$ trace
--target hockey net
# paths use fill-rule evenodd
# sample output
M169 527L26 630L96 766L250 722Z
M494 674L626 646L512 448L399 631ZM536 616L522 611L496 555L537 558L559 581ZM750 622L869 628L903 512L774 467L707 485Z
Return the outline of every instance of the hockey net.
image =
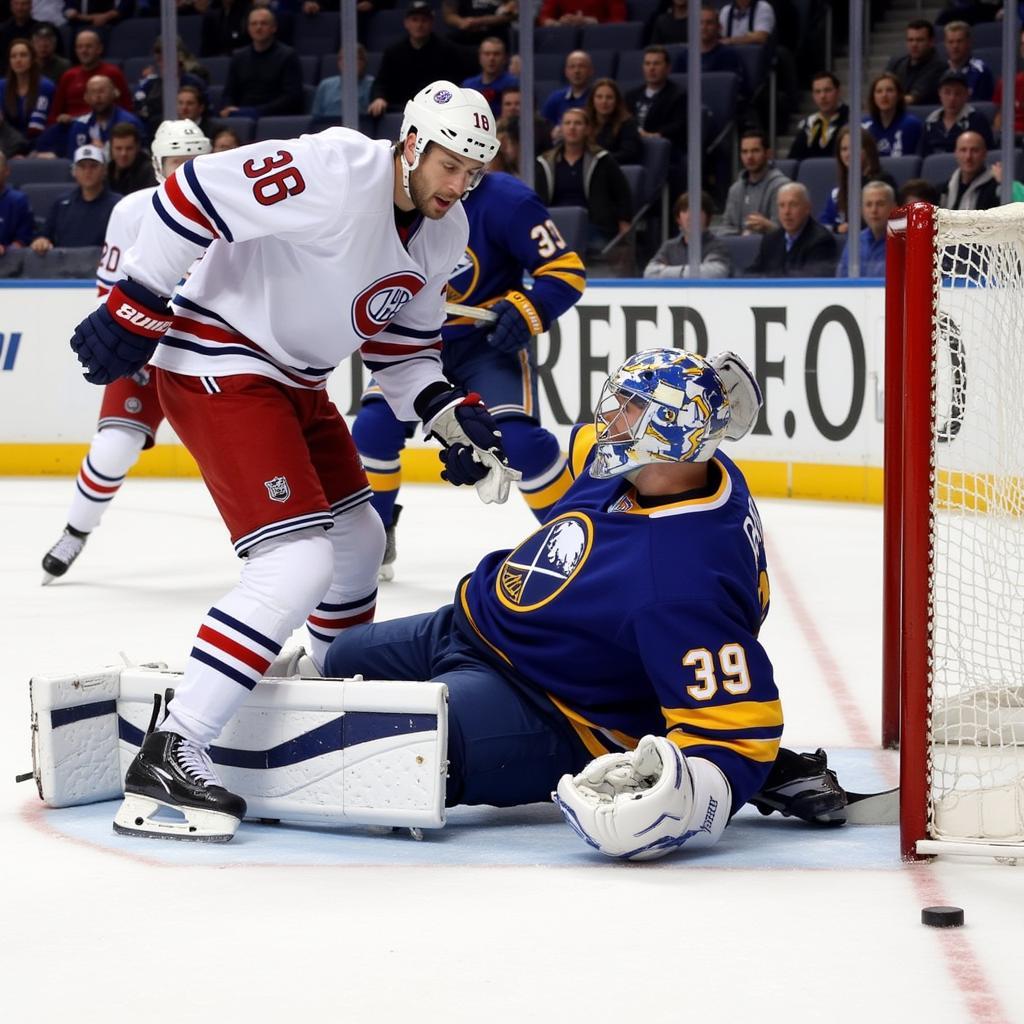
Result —
M1024 203L982 212L940 210L916 203L895 213L890 225L887 259L885 594L883 741L901 748L901 842L905 858L947 851L1024 858Z

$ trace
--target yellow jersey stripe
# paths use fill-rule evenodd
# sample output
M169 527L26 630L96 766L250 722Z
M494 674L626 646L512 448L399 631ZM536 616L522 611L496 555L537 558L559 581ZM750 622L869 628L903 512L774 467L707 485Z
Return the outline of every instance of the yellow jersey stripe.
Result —
M578 430L573 439L573 448L570 453L569 460L573 478L578 478L582 472L586 458L596 442L596 425L588 424Z
M543 275L546 279L556 279L569 285L582 294L585 291L586 283L584 278L565 272L559 272L549 272Z
M667 737L683 751L696 747L709 746L730 750L749 760L769 764L775 760L780 744L780 739L753 739L713 740L702 737L691 736L677 729L670 732Z
M477 636L504 661L511 666L512 663L508 656L487 639L480 630L473 618L466 599L466 593L468 586L468 579L460 586L459 597L460 603L466 617Z
M727 704L694 708L661 708L669 728L680 726L685 727L690 726L703 729L726 730L783 726L781 700L770 701L740 701Z
M558 270L574 271L581 275L586 273L585 267L579 255L574 251L569 251L535 268L532 272L533 278Z
M589 750L594 753L595 746L602 747L600 753L609 753L596 733L603 733L613 738L618 744L627 749L632 749L636 747L638 740L620 731L612 729L606 729L590 721L555 697L550 693L546 693L548 697L559 711L568 719Z
M542 489L532 492L523 492L523 496L528 506L532 509L544 508L555 503L564 495L573 482L567 465L554 481Z

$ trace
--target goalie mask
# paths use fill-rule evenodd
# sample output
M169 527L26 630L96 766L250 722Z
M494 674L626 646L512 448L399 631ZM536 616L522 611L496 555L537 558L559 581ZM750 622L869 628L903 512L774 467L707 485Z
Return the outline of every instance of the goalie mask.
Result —
M158 182L163 182L166 177L163 167L163 159L171 157L185 157L189 158L210 153L212 148L211 143L196 123L189 119L163 121L159 126L154 136L151 148L153 166Z
M727 430L730 418L730 404L722 381L714 367L701 356L674 349L651 349L632 356L610 375L603 388L596 410L596 451L590 470L591 476L601 479L613 477L652 463L703 462L710 460Z
M488 103L477 90L462 88L448 81L438 80L419 91L406 105L399 137L404 192L411 198L408 176L416 169L427 146L432 142L463 157L482 162L483 166L471 179L467 192L479 183L487 165L497 153L500 145L494 131L494 116ZM406 161L402 145L410 132L415 132L416 138L412 163Z

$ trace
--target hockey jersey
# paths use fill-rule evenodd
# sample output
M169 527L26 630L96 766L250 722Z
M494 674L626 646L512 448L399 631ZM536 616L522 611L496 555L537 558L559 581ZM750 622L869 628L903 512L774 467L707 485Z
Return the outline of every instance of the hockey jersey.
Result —
M100 259L96 272L97 293L101 299L121 280L126 277L123 264L125 256L138 237L143 217L151 207L156 186L139 190L121 199L113 209L108 221Z
M488 308L515 292L513 300L538 335L579 299L585 288L586 272L580 256L568 247L537 194L514 176L491 171L463 201L470 228L468 244L449 281L449 298L452 302ZM445 343L457 342L482 328L480 322L466 318L451 318L442 330ZM524 268L533 278L532 288L524 291Z
M642 734L664 734L686 753L715 762L731 783L734 811L761 787L779 748L784 720L770 662L757 637L768 608L769 588L760 517L740 471L728 457L719 453L710 464L710 486L698 496L651 508L641 507L633 486L623 476L598 481L585 472L592 456L594 426L577 427L572 436L570 458L575 481L541 528L514 550L490 553L459 586L455 601L458 627L496 667L524 687L547 694L594 756L635 746Z
M256 373L293 387L321 389L340 360L359 350L398 416L415 419L412 401L429 383L445 380L440 368L440 332L447 279L465 249L469 229L461 204L455 204L441 220L419 219L408 233L400 233L394 221L392 146L346 129L334 128L297 139L262 142L223 153L201 156L181 167L158 188L125 263L126 274L159 294L171 296L175 320L152 360L154 365L192 377ZM176 289L180 277L205 252L184 283Z

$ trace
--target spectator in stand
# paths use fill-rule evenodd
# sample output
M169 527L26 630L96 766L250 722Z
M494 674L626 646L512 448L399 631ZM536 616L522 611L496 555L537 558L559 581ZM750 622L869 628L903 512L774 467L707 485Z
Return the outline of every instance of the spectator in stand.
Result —
M589 211L588 252L593 254L605 248L611 240L629 229L632 211L632 199L629 184L618 165L609 154L589 141L590 129L587 112L580 108L571 108L563 114L561 125L561 141L538 158L538 172L536 176L536 190L545 206L583 206Z
M73 66L60 77L50 112L50 122L66 126L75 118L91 113L85 97L87 83L94 75L103 75L113 83L118 93L117 103L130 113L133 109L132 99L128 85L119 67L102 59L103 45L98 33L92 30L83 30L76 36L74 45L78 64Z
M883 72L872 81L868 91L868 106L869 114L861 123L876 142L879 155L885 157L909 156L918 154L924 123L914 115L907 113L905 99L899 80L890 72Z
M916 201L927 202L936 206L940 204L941 197L940 192L933 184L922 178L913 178L906 181L900 189L898 195L898 205L902 206Z
M688 42L688 0L671 0L667 10L657 16L654 21L651 31L649 42L655 45L668 45Z
M111 158L108 165L107 178L111 191L125 197L135 191L155 186L157 183L151 157L143 148L140 131L135 125L127 123L119 123L111 130L109 146Z
M134 91L135 112L145 126L148 137L153 137L163 119L162 38L158 36L152 45L153 63L143 70ZM178 76L179 85L190 85L205 90L209 82L209 73L188 50L181 38L177 36Z
M519 80L508 72L508 55L506 43L498 36L491 36L481 41L478 51L478 59L481 70L479 74L466 79L461 84L465 87L477 90L484 96L496 118L500 118L502 95L505 89L519 87Z
M1011 202L1017 203L1024 202L1024 183L1015 179L1012 182ZM997 185L1001 185L1003 178L1003 166L1001 161L995 161L990 168Z
M31 0L33 17L40 23L48 23L56 27L67 23L63 13L66 9L66 0Z
M763 234L778 228L778 190L789 181L788 177L770 163L771 154L766 133L760 130L751 130L744 133L740 141L740 159L743 169L728 191L724 214L718 233L725 235L737 235Z
M342 91L343 51L339 49L337 57L338 75L328 77L321 80L315 93L312 110L313 121L335 120L342 117ZM374 80L374 76L367 74L367 52L364 45L359 42L356 47L357 83L357 106L359 115L368 114Z
M201 56L229 56L237 49L250 42L247 27L249 15L253 8L252 0L214 0L202 15L200 52Z
M256 7L250 13L247 25L251 43L235 52L232 56L222 97L221 117L240 116L252 118L301 113L304 99L301 64L295 50L276 40L277 19L268 8Z
M49 110L55 93L54 83L42 75L39 63L29 43L22 38L11 43L6 54L8 71L6 78L0 80L0 119L24 138L26 151L45 129Z
M905 34L906 52L904 56L890 59L886 69L894 73L900 82L907 105L936 103L938 99L937 89L939 80L947 66L936 52L934 42L934 29L931 23L924 19L915 19L908 23Z
M972 56L972 33L970 25L963 21L954 21L947 24L944 29L944 40L948 69L961 72L967 77L969 99L976 101L987 101L991 99L994 91L994 78L992 72L982 60Z
M519 130L519 119L517 115L498 120L495 127L495 134L499 142L499 149L488 166L488 170L506 173L519 177L519 153L520 149Z
M578 25L623 22L627 21L627 9L625 0L544 0L537 20L539 25Z
M564 67L564 76L568 84L566 88L560 87L554 91L545 99L540 112L549 124L555 128L555 137L565 111L572 108L582 108L587 102L594 75L592 60L589 54L582 50L574 50L567 55Z
M461 46L478 47L488 38L497 37L507 46L509 39L509 26L518 15L518 3L514 0L444 0L442 17L448 29L448 40Z
M517 87L506 89L503 93L499 121L515 118L516 122L515 134L517 148L519 141L519 120L521 116L521 90ZM534 140L535 156L538 156L549 148L553 143L551 125L542 117L535 112L534 117Z
M674 203L673 215L680 232L678 237L666 240L645 267L642 277L664 279L686 278L690 276L689 260L690 214L688 193L682 193ZM708 194L702 192L700 197L701 259L697 276L702 279L721 279L733 276L734 269L727 245L709 232L708 227L714 211L713 201Z
M85 98L90 110L89 115L77 118L71 123L68 134L67 158L72 159L76 151L86 145L96 146L107 152L111 131L116 125L125 124L133 126L142 136L146 131L139 118L117 106L117 91L110 79L102 75L94 75L87 83Z
M31 36L31 45L34 53L39 62L41 73L44 77L48 78L56 85L63 73L71 67L70 61L57 53L58 34L52 23L38 23Z
M860 233L860 267L859 278L885 278L886 230L889 217L896 206L894 189L883 181L874 181L865 185L862 190L862 218L865 226ZM836 271L836 277L845 278L850 276L849 259L849 239L847 239Z
M0 71L0 75L7 73L7 57L11 44L16 40L30 40L33 33L40 23L35 20L32 13L32 5L31 0L11 0L10 7L11 17L0 25L0 60L4 61Z
M439 79L460 81L472 71L467 69L463 51L453 44L439 38L434 32L434 9L427 0L412 0L406 8L403 23L407 38L385 49L373 88L373 98L369 107L370 116L377 117L389 110L403 110L406 102L424 87Z
M728 45L764 44L768 42L775 28L775 13L770 3L765 0L734 0L734 2L724 5L719 13L722 42Z
M812 98L817 110L799 123L795 137L789 151L789 158L801 160L834 155L839 130L848 123L850 114L848 105L841 101L841 88L839 78L830 71L821 71L812 78Z
M748 270L747 277L833 277L837 260L835 236L826 228L816 222L811 215L811 200L805 185L791 182L782 186L778 193L778 215L780 227L764 235L757 257Z
M1014 130L1015 136L1024 135L1024 72L1020 71L1015 73L1014 86ZM1003 98L1004 78L1000 77L996 84L992 99L996 106L996 110L993 121L994 132L998 135L1001 131L1002 119L1002 111L1001 106ZM1022 29L1019 47L1020 58L1024 58L1024 29Z
M984 138L976 132L964 131L957 138L955 152L957 167L946 184L941 197L941 206L947 209L968 210L985 210L1000 205L999 185L993 172L987 168L987 148Z
M846 234L848 230L847 218L848 202L848 172L850 157L850 127L846 126L840 131L836 154L836 176L837 184L831 191L820 218L820 223L838 234ZM872 136L861 127L861 186L874 181L882 181L895 190L895 180L881 168L877 147Z
M55 203L48 216L44 230L30 243L33 251L42 254L55 247L102 246L110 213L121 197L111 192L106 185L106 156L103 150L90 144L82 147L74 153L73 173L77 187Z
M593 131L592 140L598 147L607 151L620 166L628 164L639 164L643 162L643 149L637 125L630 112L617 83L612 78L601 78L594 83L585 108Z
M1003 0L951 0L947 7L941 10L936 19L936 25L942 25L954 20L961 20L975 24L1001 19L1003 15Z
M238 148L241 146L241 141L237 133L232 128L222 128L217 130L212 139L212 153L218 153Z
M205 91L194 85L184 85L179 88L176 99L176 116L178 120L185 119L192 120L207 138L212 138L213 129L209 118Z
M624 98L636 121L641 136L660 136L669 140L677 151L685 147L687 120L686 98L670 78L670 60L668 51L662 46L649 46L644 49L643 66L644 84L629 91Z
M8 250L26 247L31 243L34 230L34 219L27 196L21 191L8 186L9 172L7 159L0 153L0 257Z
M700 15L700 38L701 72L731 72L737 75L740 85L740 93L744 96L749 95L751 83L747 83L744 66L733 46L723 44L718 9L712 4L706 3L701 6ZM683 67L686 67L685 52Z
M976 132L982 136L987 147L993 146L989 120L968 102L968 88L966 76L962 72L947 70L940 79L939 94L941 106L930 113L925 120L922 140L920 146L920 155L927 156L934 153L953 152L959 135L965 131Z
M69 0L63 14L71 27L73 34L86 29L102 31L106 34L113 25L124 17L132 16L133 0Z

